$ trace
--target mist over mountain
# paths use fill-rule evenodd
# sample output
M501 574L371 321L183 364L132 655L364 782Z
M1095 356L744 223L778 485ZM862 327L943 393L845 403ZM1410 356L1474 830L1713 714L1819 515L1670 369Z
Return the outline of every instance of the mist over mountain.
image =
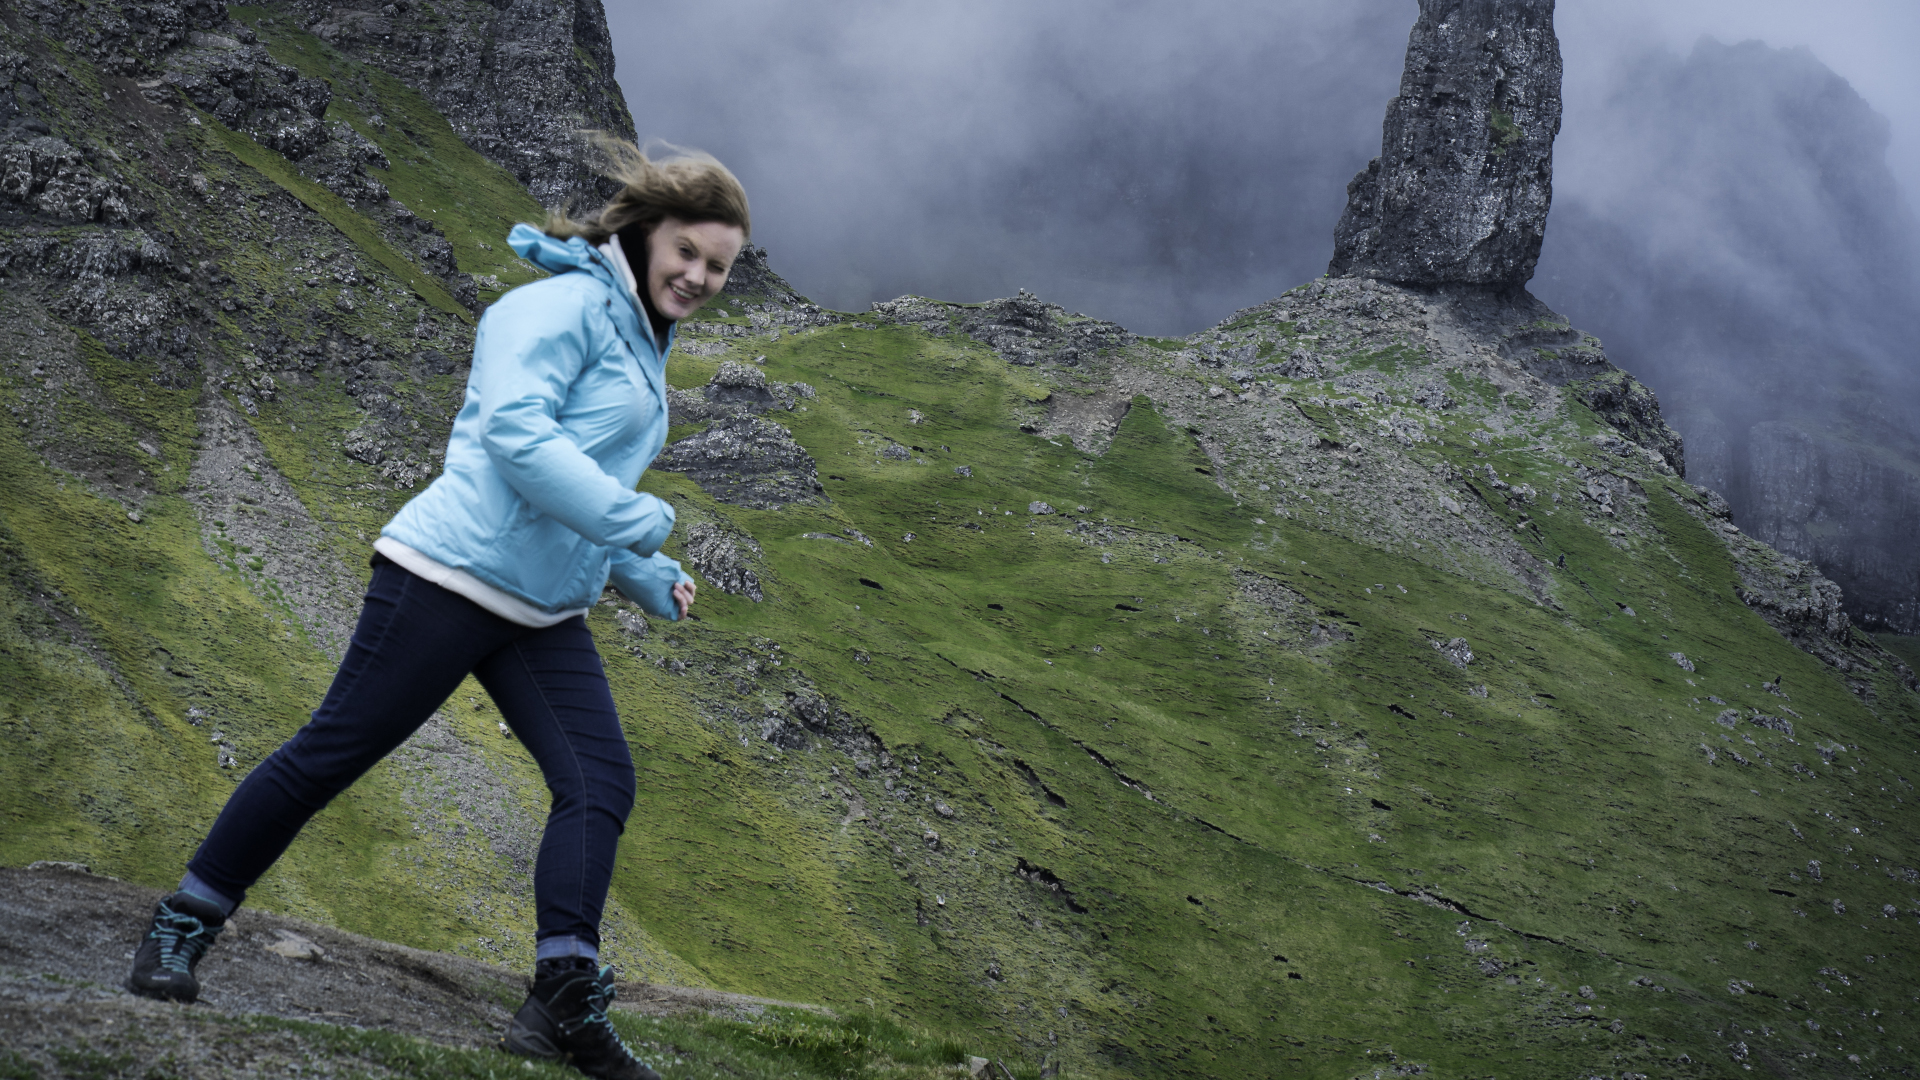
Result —
M1406 0L1370 0L1338 5L1259 5L1230 0L1190 8L1078 0L1036 7L1004 1L902 7L856 2L796 8L763 0L730 1L683 11L613 5L608 12L621 78L641 133L710 149L738 171L755 201L756 238L804 292L827 305L852 311L907 293L970 301L1013 295L1022 287L1146 334L1184 335L1320 275L1349 179L1378 150L1380 109L1394 95L1414 5ZM654 49L653 42L695 39L716 21L732 27L725 78L714 78L708 52Z
M1702 40L1688 55L1654 51L1619 67L1612 93L1570 109L1561 151L1562 183L1533 291L1603 339L1623 365L1657 389L1670 420L1686 439L1689 479L1724 492L1743 526L1786 551L1817 561L1847 592L1850 610L1866 624L1914 631L1917 562L1908 543L1920 514L1920 421L1914 391L1920 384L1909 326L1920 294L1920 231L1886 162L1888 125L1850 85L1806 50Z

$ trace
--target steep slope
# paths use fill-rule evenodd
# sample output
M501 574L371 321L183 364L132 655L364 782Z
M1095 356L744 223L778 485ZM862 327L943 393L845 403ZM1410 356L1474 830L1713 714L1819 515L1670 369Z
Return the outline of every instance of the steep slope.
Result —
M606 952L632 977L886 1012L1073 1075L1723 1075L1747 1064L1783 1075L1901 1074L1913 1028L1916 891L1911 672L1850 628L1824 578L1732 529L1724 502L1680 479L1680 448L1649 393L1525 292L1323 279L1183 341L1142 338L1025 295L974 307L908 297L853 316L808 305L754 251L730 294L688 331L671 364L675 439L646 484L681 509L675 552L704 580L698 619L662 624L610 594L591 614L643 779L614 886ZM329 677L374 530L431 474L463 376L472 296L526 277L498 243L510 221L538 212L511 172L472 149L422 90L310 31L292 6L215 10L144 4L145 36L98 44L6 9L15 101L35 95L49 148L46 176L8 203L0 497L9 617L0 627L0 863L74 860L152 888L169 883L235 779L301 723ZM471 683L403 751L322 815L250 901L261 910L518 967L528 963L539 778ZM297 161L267 145L305 110L329 138ZM196 102L192 72L250 92ZM360 138L357 165L318 167Z

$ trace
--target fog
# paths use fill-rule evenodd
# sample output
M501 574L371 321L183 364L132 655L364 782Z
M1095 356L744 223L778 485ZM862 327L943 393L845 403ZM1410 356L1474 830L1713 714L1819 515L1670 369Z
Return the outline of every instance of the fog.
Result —
M1378 150L1382 110L1396 89L1414 0L1210 2L931 0L913 5L837 0L802 5L764 0L714 0L700 5L608 5L620 78L640 134L712 150L738 171L754 200L757 240L798 288L822 303L851 310L910 291L964 301L1012 294L1019 287L1150 334L1190 333L1321 273L1349 178ZM1920 175L1919 8L1903 2L1840 0L1814 10L1785 0L1584 0L1560 5L1558 19L1567 65L1567 117L1557 191L1571 197L1612 182L1605 161L1575 153L1627 65L1653 51L1683 55L1703 33L1731 42L1757 36L1776 46L1808 45L1894 122L1893 162L1909 181Z
M763 0L719 0L670 14L660 6L610 5L619 76L640 133L711 150L739 172L754 202L756 239L795 286L819 302L849 310L909 292L964 301L1009 295L1022 288L1150 334L1187 333L1323 272L1347 181L1378 149L1381 112L1398 85L1401 53L1416 9L1410 0L1360 0L1339 4L1171 3L1065 0L1039 5L1009 0L939 0L911 5L847 0L801 5Z

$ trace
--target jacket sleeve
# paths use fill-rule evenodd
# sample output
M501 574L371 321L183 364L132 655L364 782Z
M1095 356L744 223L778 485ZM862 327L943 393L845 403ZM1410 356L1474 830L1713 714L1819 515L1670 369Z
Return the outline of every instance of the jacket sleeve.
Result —
M657 552L645 558L629 550L617 550L612 553L611 577L617 589L630 600L640 605L647 613L675 621L679 619L678 608L672 597L672 588L681 581L691 582L692 578L684 572L679 563Z
M473 380L479 391L481 441L495 469L526 502L597 545L651 555L669 535L676 517L671 506L654 495L633 491L606 472L567 436L557 418L571 386L588 361L587 300L577 292L556 297L543 289L522 289L511 292L486 313L476 338Z

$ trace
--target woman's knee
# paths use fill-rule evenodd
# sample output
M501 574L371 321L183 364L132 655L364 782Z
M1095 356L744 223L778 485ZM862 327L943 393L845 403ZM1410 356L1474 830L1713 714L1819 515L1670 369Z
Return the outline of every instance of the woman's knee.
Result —
M631 762L624 761L599 763L563 781L550 783L556 810L575 808L584 812L604 812L624 823L631 810L636 797L636 774Z
M601 807L624 823L631 811L635 800L637 787L635 770L630 761L623 762L604 779L600 799Z

